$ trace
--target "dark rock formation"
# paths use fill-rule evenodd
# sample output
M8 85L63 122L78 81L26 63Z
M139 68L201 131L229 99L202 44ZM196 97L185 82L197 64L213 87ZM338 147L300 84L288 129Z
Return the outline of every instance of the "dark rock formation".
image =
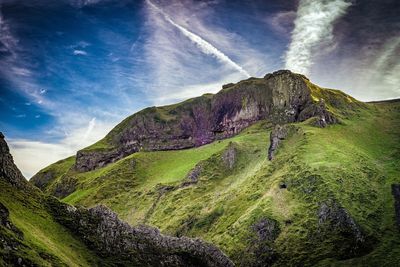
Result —
M313 125L319 127L323 128L327 126L329 124L337 123L338 122L337 118L327 111L326 105L324 100L322 98L317 105L311 105L307 106L299 116L299 121L303 121L314 116L316 119L313 123Z
M296 127L292 125L286 125L282 126L278 124L277 124L271 132L270 135L270 145L268 151L268 160L272 160L277 149L278 149L279 145L282 141L283 140L287 138L296 131Z
M231 141L228 146L223 152L221 156L223 162L225 166L229 169L233 169L237 158L237 150L235 146Z
M63 198L69 195L75 191L76 189L77 183L77 179L74 177L66 177L66 178L59 182L55 184L55 185L54 189L52 193L55 197L62 198Z
M333 122L333 116L320 104L313 102L311 95L311 91L307 84L308 80L303 75L295 74L286 70L271 73L262 78L251 78L235 84L228 84L218 93L214 95L208 94L175 105L147 108L131 116L122 122L109 133L103 141L109 145L108 149L85 149L78 152L75 166L78 171L89 171L115 161L125 156L141 150L151 151L181 149L204 145L218 139L226 138L234 135L250 125L260 120L266 119L274 123L286 123L306 120L317 115L321 125Z
M53 199L50 206L59 222L67 226L78 235L92 248L101 253L102 257L109 258L118 258L121 265L129 264L131 266L233 266L233 263L217 248L198 239L192 239L184 237L170 237L160 234L157 229L143 226L137 227L132 227L118 219L116 214L104 206L99 206L89 209L80 208L78 209Z
M274 243L275 239L279 236L280 230L278 222L272 219L266 217L261 219L251 226L251 230L255 235L250 239L249 253L254 254L253 260L255 261L247 263L251 266L272 266L274 262L278 259L278 255L274 248Z
M198 182L199 177L200 177L204 167L203 166L204 163L203 162L199 162L192 170L190 170L186 177L186 179L181 183L180 187L184 187L195 184Z
M330 238L334 238L333 244L335 244L335 253L341 258L349 258L362 255L367 253L370 251L373 240L367 236L358 224L356 223L347 210L342 207L334 200L329 200L326 202L321 203L318 212L318 221L320 234L320 238L325 241Z
M397 225L400 231L400 184L392 184L392 194L394 198L395 202L394 204L396 220Z
M26 180L23 176L19 169L15 166L12 155L10 154L8 146L5 140L4 141L4 136L0 131L0 177L4 179L9 183L16 187L23 188L27 185L27 181Z

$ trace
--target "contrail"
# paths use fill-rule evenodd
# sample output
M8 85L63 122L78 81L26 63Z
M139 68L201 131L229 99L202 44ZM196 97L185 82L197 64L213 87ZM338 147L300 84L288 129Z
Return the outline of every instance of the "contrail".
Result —
M345 0L301 0L298 7L297 16L295 20L295 27L292 33L292 40L288 50L285 56L285 67L296 72L307 74L313 62L313 53L324 43L332 41L333 37L332 31L334 21L346 12L346 9L352 4Z
M164 12L164 11L149 0L146 0L149 5L161 14L162 14L165 19L172 25L181 31L183 35L184 35L188 38L200 48L203 53L213 56L222 62L225 63L238 71L247 77L250 77L250 74L244 69L215 47L211 44L197 35L185 28L173 21L169 15Z

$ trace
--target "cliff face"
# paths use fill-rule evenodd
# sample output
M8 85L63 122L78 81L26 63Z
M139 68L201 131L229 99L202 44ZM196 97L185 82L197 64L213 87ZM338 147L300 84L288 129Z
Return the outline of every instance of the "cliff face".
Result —
M0 177L7 180L7 182L8 182L17 187L21 188L26 187L27 183L25 179L19 169L14 164L12 155L9 153L9 149L7 144L5 140L4 141L4 136L0 131Z
M65 255L60 256L52 253L64 250L56 245L60 242L67 246L73 246L67 242L72 238L79 241L84 248L95 255L94 261L89 264L93 266L229 266L234 266L228 257L216 247L200 240L183 237L178 238L162 235L157 229L145 226L132 227L118 218L116 214L104 206L97 206L91 209L79 208L62 203L54 197L45 197L42 193L27 182L14 163L3 135L0 132L0 265L20 266L36 266L49 265L56 266L69 265ZM19 223L25 219L20 217L25 213L22 209L38 214L44 225L34 225L38 223L33 219L26 222L34 227L36 233L29 238L42 238L42 235L35 236L47 224L59 229L69 237L64 240L58 240L49 229L44 235L52 245L51 249L57 248L52 251L41 248L40 256L35 256L36 250L35 244L25 239L26 229L14 224L10 217L12 213ZM87 265L78 260L77 265ZM42 242L37 240L33 242Z
M234 84L227 85L218 93L214 95L205 95L175 105L149 108L141 111L128 118L110 132L102 142L104 146L99 148L95 146L77 152L75 168L79 171L89 171L115 161L140 150L152 151L157 150L173 150L194 147L210 143L215 140L231 137L255 122L265 119L274 123L286 123L306 120L311 117L318 116L322 122L321 127L335 121L333 115L324 109L324 104L318 103L312 99L310 89L308 85L308 79L301 75L284 70L268 74L263 78L253 78Z

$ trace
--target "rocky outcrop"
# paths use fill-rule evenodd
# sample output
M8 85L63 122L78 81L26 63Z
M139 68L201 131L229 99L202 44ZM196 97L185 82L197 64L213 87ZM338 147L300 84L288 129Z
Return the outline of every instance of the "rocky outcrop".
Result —
M349 258L365 254L369 252L373 243L372 237L369 238L348 212L348 211L335 201L331 199L320 204L318 211L318 223L320 238L325 241L332 237L336 241L332 241L336 248L334 252L342 258Z
M54 191L53 189L52 195L61 199L69 195L75 191L77 186L78 181L77 180L75 177L70 177L68 176L63 179L55 184L54 187Z
M102 257L106 259L113 258L119 258L119 265L140 266L233 266L233 264L219 249L198 239L192 239L184 237L172 237L161 235L157 229L143 226L133 227L118 219L116 214L104 206L97 206L91 209L75 208L66 204L63 204L54 199L49 201L51 209L60 223L65 225L78 235L92 248L100 252Z
M323 104L315 102L311 96L311 90L307 84L308 79L302 75L295 74L287 70L282 70L267 75L263 78L250 78L235 84L225 85L221 91L214 95L209 94L174 105L161 107L153 107L145 109L129 117L111 131L103 141L110 146L106 149L84 149L77 153L75 168L79 171L87 171L99 168L138 151L170 150L181 149L204 145L216 140L233 136L257 121L266 119L274 123L287 123L305 120L318 115L321 126L334 122L333 116L328 112Z
M272 266L274 262L278 259L278 255L274 248L274 242L279 235L280 231L279 225L277 221L266 217L263 217L251 226L252 237L250 238L250 242L248 252L253 255L253 262L244 263L241 265L246 266Z
M23 176L19 169L15 166L12 155L10 153L9 148L5 140L4 141L4 136L0 131L0 178L4 179L9 183L17 187L22 188L26 187L27 183L26 179Z
M395 215L397 227L399 228L400 231L400 184L392 184L392 194L394 198L395 202L394 201Z
M230 169L230 170L234 168L237 158L237 150L234 144L235 143L230 142L228 146L222 153L221 157L222 161L226 167L226 168Z
M271 132L270 135L270 145L268 149L268 160L272 160L281 142L286 139L295 132L297 128L293 125L286 125L280 126L282 125L277 124Z
M338 122L338 119L331 114L327 109L325 101L322 99L320 99L318 104L307 106L299 116L299 120L302 121L306 120L306 119L314 117L315 119L316 120L311 123L315 126L323 128L327 126L329 124L333 124Z

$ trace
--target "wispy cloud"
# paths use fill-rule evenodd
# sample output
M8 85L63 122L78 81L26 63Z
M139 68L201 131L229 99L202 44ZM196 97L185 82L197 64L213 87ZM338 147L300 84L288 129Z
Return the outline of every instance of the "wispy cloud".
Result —
M2 6L0 2L0 52L4 53L8 53L11 57L15 58L16 48L18 44L18 39L13 36L10 29L9 23L5 21L2 11Z
M74 50L73 53L75 55L87 55L87 52L82 50Z
M145 11L146 17L144 45L144 62L143 69L152 80L143 79L141 82L148 98L152 100L154 105L166 104L171 103L208 92L215 92L221 89L221 85L228 82L236 82L248 77L238 69L218 58L209 51L205 51L186 34L187 32L174 25L175 24L200 37L230 59L249 74L256 76L261 76L272 70L268 53L263 53L255 49L245 38L218 25L212 23L219 16L214 8L215 2L201 2L189 0L183 1L172 0L167 2L151 2L156 8L147 3ZM173 23L166 19L165 13Z
M40 96L39 90L36 86L34 80L34 74L26 65L23 58L20 54L24 52L20 46L20 42L19 40L12 31L11 22L5 19L2 12L2 6L0 2L0 51L2 55L0 59L0 74L13 85L15 89L24 94L31 102L38 103L50 103Z
M199 47L204 54L210 55L214 57L223 63L228 65L234 69L241 73L246 77L250 77L250 74L242 67L232 60L226 55L211 44L196 34L178 24L167 14L164 11L149 0L146 0L147 3L165 18L168 22L179 30L184 35Z
M341 16L346 13L347 8L352 4L345 0L301 0L297 12L297 16L295 20L295 27L292 33L292 39L285 57L285 68L304 74L308 74L309 70L313 63L314 54L323 47L331 43L333 39L333 23Z
M13 67L11 68L13 73L20 76L29 76L31 75L31 71L25 68L15 67Z

